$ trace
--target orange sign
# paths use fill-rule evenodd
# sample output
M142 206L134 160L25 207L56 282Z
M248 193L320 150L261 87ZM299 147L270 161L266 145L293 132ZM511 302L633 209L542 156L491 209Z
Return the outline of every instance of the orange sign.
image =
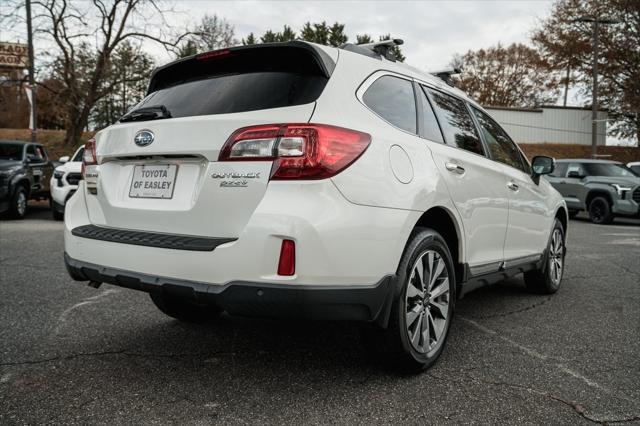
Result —
M24 68L28 68L28 46L25 44L4 42L0 42L0 67Z

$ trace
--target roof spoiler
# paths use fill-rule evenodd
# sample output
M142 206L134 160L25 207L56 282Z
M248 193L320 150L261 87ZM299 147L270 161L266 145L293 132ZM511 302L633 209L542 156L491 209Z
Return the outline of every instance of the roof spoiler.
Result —
M403 39L390 39L377 42L362 44L358 44L346 43L340 46L341 49L365 55L366 56L378 58L383 57L388 60L395 62L397 59L392 51L393 47L404 44Z
M310 43L299 41L292 41L290 42L284 42L268 43L233 47L196 54L191 56L179 59L157 68L152 72L147 93L148 94L156 90L163 85L159 83L167 74L174 72L186 75L192 66L190 64L212 60L219 60L223 61L227 58L249 55L255 52L265 56L277 57L278 52L293 51L304 52L316 62L318 68L326 78L330 78L335 68L336 64L330 56L321 48Z
M449 86L453 87L455 86L453 81L451 77L454 75L457 75L462 73L462 69L458 68L453 68L451 69L447 69L433 72L429 73L439 78L449 85Z

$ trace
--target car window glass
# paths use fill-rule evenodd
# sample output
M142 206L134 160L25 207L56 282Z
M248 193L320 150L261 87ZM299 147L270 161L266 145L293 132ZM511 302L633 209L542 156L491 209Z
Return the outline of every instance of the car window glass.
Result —
M83 151L84 153L84 148L80 148L74 157L71 161L74 162L78 162L82 161Z
M582 165L585 170L587 175L592 176L620 177L636 177L636 174L625 166L621 164L611 163L586 163Z
M27 148L27 157L33 161L36 162L40 161L44 161L43 153L41 148L34 145L29 145Z
M20 144L0 144L0 159L5 160L22 160L23 151L24 145Z
M385 120L397 127L412 133L416 133L416 109L412 83L407 80L391 76L383 76L375 81L367 90L363 96L363 101L368 107Z
M434 112L429 100L424 92L424 86L422 89L418 91L418 96L420 97L423 108L422 119L423 128L421 130L422 136L427 139L435 142L444 143L444 140Z
M555 166L554 171L549 176L561 178L566 176L568 165L568 163L557 162Z
M429 89L427 89L435 107L444 136L447 143L472 152L477 154L484 155L484 151L476 130L473 120L464 102L451 96Z
M479 124L492 159L523 171L524 172L522 161L519 150L506 133L497 123L486 114L472 107Z
M586 176L586 175L585 171L580 163L570 163L568 166L567 172L567 176L572 172L577 172L579 176Z

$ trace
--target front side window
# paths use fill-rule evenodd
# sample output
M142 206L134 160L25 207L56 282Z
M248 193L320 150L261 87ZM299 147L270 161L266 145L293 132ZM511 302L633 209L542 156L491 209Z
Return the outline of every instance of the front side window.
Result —
M473 112L477 119L479 124L492 159L499 162L503 163L520 170L524 172L522 161L519 150L503 129L492 119L486 114L472 107Z
M638 177L632 170L621 164L611 163L586 163L582 165L586 173L584 174L591 176L616 177Z
M84 149L85 148L81 148L76 154L71 161L74 162L81 162L82 160Z
M363 96L363 102L378 115L391 124L403 130L413 133L417 133L416 124L416 107L412 83L407 80L391 76L383 76L376 80L366 91Z
M42 147L37 146L33 145L29 145L27 148L27 156L31 161L36 162L44 162L45 160L45 155L43 150Z
M435 107L444 136L447 143L480 155L484 155L482 144L478 135L472 118L464 102L458 99L440 92L429 89L427 89Z

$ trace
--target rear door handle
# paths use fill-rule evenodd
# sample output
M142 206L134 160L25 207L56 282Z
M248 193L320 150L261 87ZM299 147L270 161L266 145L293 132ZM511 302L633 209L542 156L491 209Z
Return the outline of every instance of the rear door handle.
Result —
M456 163L452 162L446 162L445 165L446 169L454 173L460 174L464 174L465 173L465 169Z
M513 191L518 191L519 187L515 182L511 181L507 184L507 186L508 188Z

